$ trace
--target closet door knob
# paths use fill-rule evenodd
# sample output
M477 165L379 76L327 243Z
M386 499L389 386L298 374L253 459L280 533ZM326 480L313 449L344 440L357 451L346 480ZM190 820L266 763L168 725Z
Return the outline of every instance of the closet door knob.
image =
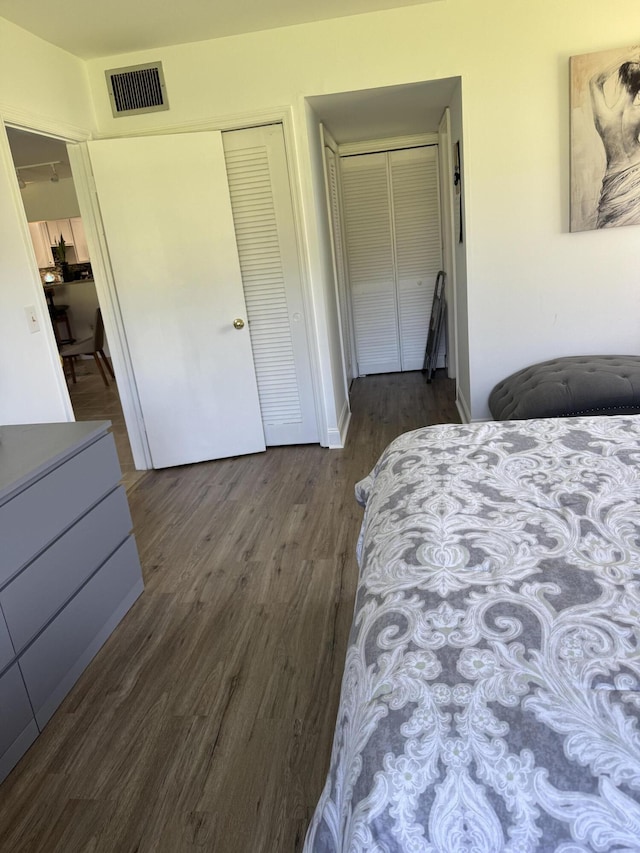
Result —
M233 321L233 325L236 330L240 330L244 327L245 323L244 322L241 318L238 318Z

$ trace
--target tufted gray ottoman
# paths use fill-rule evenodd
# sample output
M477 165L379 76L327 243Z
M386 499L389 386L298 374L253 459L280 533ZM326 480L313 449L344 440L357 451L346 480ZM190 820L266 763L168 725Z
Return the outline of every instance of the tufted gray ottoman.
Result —
M561 417L582 415L633 414L640 413L640 356L616 355L594 355L557 358L530 366L511 375L496 385L489 396L489 407L494 420L527 419L541 417Z

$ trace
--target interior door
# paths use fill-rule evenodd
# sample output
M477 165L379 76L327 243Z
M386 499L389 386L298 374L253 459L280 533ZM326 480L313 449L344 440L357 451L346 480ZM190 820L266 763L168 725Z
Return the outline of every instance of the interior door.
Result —
M221 135L218 131L123 139L101 140L87 143L118 299L154 469L265 450L265 444L232 216Z
M437 151L435 146L420 147L343 157L341 164L347 251L359 374L417 370L422 368L436 277L442 263Z
M424 360L428 329L437 275L442 265L442 247L437 146L428 146L389 152L389 157L396 271L399 330L402 370L421 370Z
M346 244L358 369L360 375L401 371L401 355L399 342L392 221L386 152L343 157L341 166Z

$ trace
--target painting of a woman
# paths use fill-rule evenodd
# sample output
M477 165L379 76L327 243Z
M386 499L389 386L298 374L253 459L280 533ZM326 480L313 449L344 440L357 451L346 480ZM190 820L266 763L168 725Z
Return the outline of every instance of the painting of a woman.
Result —
M572 188L571 231L640 224L640 48L626 50L572 57L571 63L572 129Z

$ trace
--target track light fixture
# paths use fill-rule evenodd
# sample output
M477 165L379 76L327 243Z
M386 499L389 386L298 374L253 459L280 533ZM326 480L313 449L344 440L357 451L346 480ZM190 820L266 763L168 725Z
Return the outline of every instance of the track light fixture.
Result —
M50 168L51 173L48 179L53 183L58 183L60 179L56 166L62 165L62 161L50 161L48 162L24 165L15 167L19 186L21 189L25 189L26 183L21 173L26 170L32 170L46 168ZM35 181L47 180L40 171L39 176L35 178ZM29 182L34 182L31 178Z

